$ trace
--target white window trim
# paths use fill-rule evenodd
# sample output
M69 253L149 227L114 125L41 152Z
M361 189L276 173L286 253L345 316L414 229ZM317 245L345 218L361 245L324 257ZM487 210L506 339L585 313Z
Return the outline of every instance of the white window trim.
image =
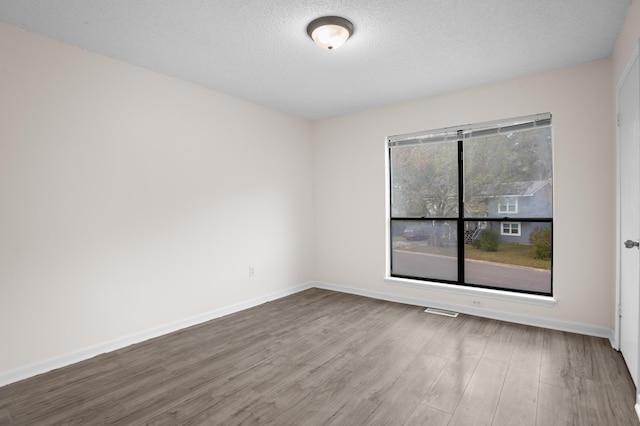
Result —
M500 201L499 200L498 208L498 212L501 213L512 213L517 214L518 212L518 198L514 197L505 197L505 198ZM513 204L516 208L512 211L509 210L509 206ZM506 209L504 208L502 207L506 207ZM510 202L513 201L513 203Z
M506 236L521 236L521 222L501 222L501 228L500 226L501 231L501 235ZM507 224L509 225L511 231L512 229L511 225L515 225L514 224L518 226L518 232L516 233L510 233L512 232L506 233L504 231L504 225L508 225Z
M475 297L480 297L490 299L522 303L532 305L551 307L555 305L557 301L553 296L546 296L515 292L504 290L488 289L465 286L459 286L435 282L392 277L387 273L383 280L388 284L453 294Z

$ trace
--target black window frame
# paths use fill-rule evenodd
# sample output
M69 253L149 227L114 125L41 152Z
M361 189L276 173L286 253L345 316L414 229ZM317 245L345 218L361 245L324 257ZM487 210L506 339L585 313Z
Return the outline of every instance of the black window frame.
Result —
M392 195L388 199L388 237L389 277L439 283L457 286L497 290L509 292L553 297L553 257L553 243L551 252L550 287L549 292L542 292L465 282L465 222L472 222L496 223L498 227L502 228L501 222L518 222L521 235L525 223L546 223L551 229L552 243L554 232L554 203L552 203L551 217L526 217L505 215L501 217L483 217L465 216L464 201L464 141L463 130L452 127L440 131L422 132L420 134L456 132L458 151L457 161L458 177L458 216L420 217L413 217L393 216ZM456 223L457 233L457 280L451 280L393 273L393 251L392 230L397 223L406 222L418 224L428 222L446 222L452 221ZM545 126L552 127L551 113L545 113L532 116L510 119L500 121L506 123L517 122L522 120ZM387 142L387 158L391 159L392 143L396 137L388 137ZM393 192L391 172L391 164L389 160L387 166L389 172L388 185L389 195ZM459 127L482 129L484 125L497 123L498 122L461 126ZM419 134L399 135L399 137L412 137Z

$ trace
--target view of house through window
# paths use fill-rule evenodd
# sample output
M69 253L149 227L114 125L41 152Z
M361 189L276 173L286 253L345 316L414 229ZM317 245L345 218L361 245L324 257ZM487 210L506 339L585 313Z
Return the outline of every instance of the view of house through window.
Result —
M535 116L393 137L388 138L390 205L390 244L391 276L546 295L552 295L552 229L553 224L552 201L552 138L550 113Z

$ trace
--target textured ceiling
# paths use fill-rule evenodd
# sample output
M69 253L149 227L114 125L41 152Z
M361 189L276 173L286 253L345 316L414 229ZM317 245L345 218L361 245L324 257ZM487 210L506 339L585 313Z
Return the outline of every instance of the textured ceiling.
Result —
M0 0L0 21L73 45L307 119L319 119L577 64L608 57L611 53L631 0L299 0ZM306 26L312 19L326 15L340 15L352 21L356 30L352 38L338 50L328 51L316 47L306 34Z

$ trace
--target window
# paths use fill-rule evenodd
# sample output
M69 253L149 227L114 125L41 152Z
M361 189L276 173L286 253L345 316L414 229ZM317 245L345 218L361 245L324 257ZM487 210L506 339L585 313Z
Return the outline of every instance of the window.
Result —
M552 295L552 126L550 113L533 116L390 137L387 141L389 172L389 276L457 285L496 289L542 295Z
M520 230L520 223L516 222L502 222L502 230L501 235L510 236L519 236L521 235Z
M518 205L517 198L506 198L502 200L501 200L499 204L498 211L500 213L518 213Z

